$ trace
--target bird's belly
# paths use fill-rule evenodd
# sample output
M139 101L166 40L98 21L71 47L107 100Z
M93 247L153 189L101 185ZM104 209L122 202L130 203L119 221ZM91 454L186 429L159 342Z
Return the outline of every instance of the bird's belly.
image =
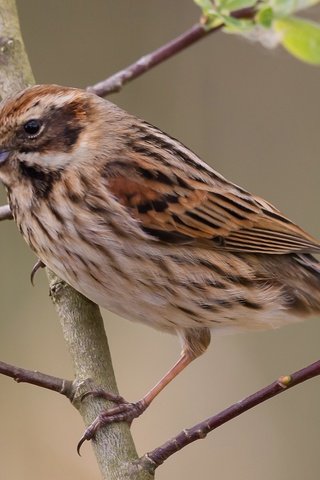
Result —
M284 304L280 290L244 277L244 271L241 278L231 265L225 265L226 275L217 274L217 269L205 267L192 259L183 264L183 250L179 251L182 256L179 260L176 254L170 256L158 251L147 258L137 255L137 248L133 256L116 255L112 260L104 255L99 256L95 250L94 256L88 255L84 258L77 254L72 262L63 262L57 257L53 260L43 259L45 263L63 279L91 300L110 311L130 320L136 320L162 330L175 331L183 329L207 327L225 333L246 330L262 330L270 328L276 328L299 319L290 313ZM212 265L219 259L212 255ZM196 255L203 255L200 250Z

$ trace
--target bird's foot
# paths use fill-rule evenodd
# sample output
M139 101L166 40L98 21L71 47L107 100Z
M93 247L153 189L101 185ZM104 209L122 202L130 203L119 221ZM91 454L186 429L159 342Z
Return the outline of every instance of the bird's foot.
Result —
M35 275L40 268L44 268L45 266L45 265L39 258L33 267L30 276L31 283L34 287L34 279Z
M84 442L94 438L97 431L101 428L112 423L119 422L127 422L130 426L134 419L140 416L148 406L146 402L143 399L135 403L128 402L122 397L99 389L88 392L83 395L82 400L88 396L93 396L103 398L109 401L111 401L117 404L116 406L103 411L102 411L86 430L77 445L77 451L80 456L80 450Z

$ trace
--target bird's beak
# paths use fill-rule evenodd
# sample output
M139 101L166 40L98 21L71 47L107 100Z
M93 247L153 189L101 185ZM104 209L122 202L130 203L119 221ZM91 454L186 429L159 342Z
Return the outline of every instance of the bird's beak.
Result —
M4 163L7 159L10 153L10 151L6 150L0 150L0 165Z

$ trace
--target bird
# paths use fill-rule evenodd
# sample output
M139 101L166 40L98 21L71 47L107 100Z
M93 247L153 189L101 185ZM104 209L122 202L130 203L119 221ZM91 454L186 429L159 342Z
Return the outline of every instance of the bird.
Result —
M143 323L165 332L176 334L180 340L181 352L177 362L139 402L127 403L120 397L109 396L117 405L99 416L87 430L82 440L92 438L99 427L112 421L131 420L143 412L168 383L195 359L205 352L210 343L211 333L270 329L289 324L320 312L320 262L312 255L320 252L320 243L267 201L230 182L180 142L149 123L132 115L110 102L84 90L56 85L35 85L10 96L0 104L0 179L5 186L12 214L20 232L39 260L75 289L100 306L125 318Z

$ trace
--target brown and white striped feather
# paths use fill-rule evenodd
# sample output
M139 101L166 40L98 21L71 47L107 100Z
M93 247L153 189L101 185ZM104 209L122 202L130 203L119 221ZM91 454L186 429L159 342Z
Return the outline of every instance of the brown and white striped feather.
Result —
M146 230L160 239L189 243L236 252L279 254L298 252L320 252L320 243L288 219L269 203L259 197L252 195L223 178L180 143L164 134L150 125L141 124L125 155L107 163L104 173L109 177L108 187L118 200L129 209L134 217L138 219Z

